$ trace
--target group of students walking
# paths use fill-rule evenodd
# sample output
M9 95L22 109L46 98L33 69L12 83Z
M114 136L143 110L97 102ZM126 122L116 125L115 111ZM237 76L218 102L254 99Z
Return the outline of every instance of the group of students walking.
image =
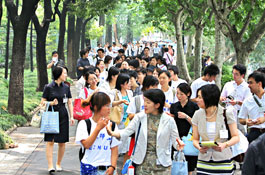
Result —
M191 127L193 132L193 146L200 151L198 156L185 156L188 163L188 171L190 175L196 169L198 174L233 174L235 169L230 147L239 142L238 128L246 134L246 124L250 129L248 139L250 143L263 133L265 119L264 114L265 98L264 92L265 78L263 71L256 71L249 75L247 84L244 79L246 72L245 66L239 64L233 67L233 81L227 83L221 92L214 82L216 77L219 73L219 68L213 64L205 67L203 76L196 80L189 86L186 81L178 77L178 67L166 64L164 58L146 57L148 64L145 68L141 66L141 58L124 59L120 63L112 63L113 66L100 68L100 64L83 67L81 76L76 85L83 105L89 106L93 114L89 119L79 121L76 133L76 143L80 144L85 153L80 162L80 175L106 174L111 175L116 173L118 155L123 156L124 161L131 159L137 175L166 175L171 174L173 151L181 151L185 146L181 138L187 136ZM46 154L48 162L48 169L51 174L55 171L52 162L52 152L54 142L59 143L58 156L56 166L56 171L62 171L61 162L65 148L65 143L69 141L69 122L74 125L73 111L70 88L65 83L67 75L67 67L55 66L52 71L54 80L44 88L42 104L49 100L55 111L59 111L60 117L60 134L45 134L46 148ZM120 120L116 123L110 122L113 108L118 106L121 110ZM157 62L160 58L165 66L164 70L159 69L159 65L150 63L153 58ZM201 144L208 140L217 143L213 146L205 146ZM132 149L136 149L132 155ZM227 121L223 120L225 115ZM69 110L65 109L66 104ZM225 102L223 106L219 104ZM97 60L100 62L105 60Z

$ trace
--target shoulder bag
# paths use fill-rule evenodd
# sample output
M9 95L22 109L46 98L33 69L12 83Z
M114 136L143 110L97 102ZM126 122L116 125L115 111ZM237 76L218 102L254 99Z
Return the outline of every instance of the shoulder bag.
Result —
M112 107L110 115L110 120L114 121L115 123L120 124L122 115L122 107L119 105ZM119 101L118 92L118 90L116 90L116 92L115 96L114 101Z

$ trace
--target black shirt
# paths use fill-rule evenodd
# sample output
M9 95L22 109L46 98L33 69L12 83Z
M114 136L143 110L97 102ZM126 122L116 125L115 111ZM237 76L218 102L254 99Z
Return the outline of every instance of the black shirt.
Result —
M78 80L82 75L83 71L78 69L79 67L83 67L84 68L90 66L90 63L88 59L86 58L79 58L77 62L77 72Z
M178 112L182 112L186 114L190 117L192 118L196 110L200 109L199 108L197 104L189 100L185 106L183 108L180 103L181 102L177 102L171 105L170 109L170 113L174 115L174 118L178 128L179 134L180 137L187 136L189 130L191 126L189 122L185 119L182 119L178 118Z

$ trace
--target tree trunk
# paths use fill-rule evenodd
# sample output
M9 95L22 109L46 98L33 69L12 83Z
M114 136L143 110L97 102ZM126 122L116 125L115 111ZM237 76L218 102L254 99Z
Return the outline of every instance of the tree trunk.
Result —
M74 55L74 41L75 25L75 16L70 14L68 16L68 30L67 47L67 57L68 71L69 71L68 73L71 78L75 78L76 77L75 72L76 67L73 66L74 62L75 62Z
M127 43L132 42L133 41L133 37L132 24L131 19L132 15L131 12L129 12L127 18Z
M106 38L106 43L109 43L109 45L112 45L112 25L110 21L108 21L106 25L106 36L105 34Z
M3 13L2 2L2 0L0 0L0 27L1 25L1 21Z
M10 18L7 12L7 27L6 42L6 46L5 61L5 79L8 79L8 69L9 65L8 60L9 62L9 44L10 28Z
M183 8L182 10L178 10L177 14L175 15L175 19L174 23L176 35L177 45L177 64L180 70L180 77L184 78L189 84L191 81L191 79L188 70L185 56L184 52L182 36L182 30L181 19L183 12Z
M6 0L5 2L11 21L13 28L14 37L13 42L12 55L12 59L10 76L9 85L8 108L8 112L11 114L16 114L23 115L24 113L24 67L25 61L26 43L27 31L30 20L32 16L35 12L39 0L24 0L22 8L20 15L18 15L16 6L14 4L13 0Z
M99 26L105 26L105 14L101 14L99 17ZM104 38L104 36L101 36L99 39L98 43L102 45L104 44L104 40L103 42Z
M190 34L188 38L188 42L187 53L186 55L188 59L189 58L193 55L194 39L194 34Z
M237 43L239 44L236 44L234 43L236 53L237 63L238 64L242 64L246 66L247 68L248 64L248 59L250 54L251 53L247 51L243 45L244 44Z
M33 66L33 23L31 20L30 34L30 63L31 71L32 73L34 69Z
M86 44L85 40L86 42L86 37L85 32L86 34L86 29L87 23L93 18L88 18L83 22L81 32L82 30L81 39L81 50L85 48L87 44Z
M63 6L62 12L59 17L60 22L59 31L59 38L57 52L58 50L58 58L64 61L65 63L64 48L65 33L66 29L66 17L68 9L67 10L67 5L68 5L70 1L68 0L66 1L64 1Z
M218 66L220 70L220 74L217 76L216 80L216 84L221 90L221 86L222 68L223 64L225 55L225 38L222 32L221 31L221 27L219 23L218 21L217 23L217 19L215 19L216 23L215 21L215 56L214 63Z
M80 45L81 32L83 21L83 19L77 17L76 23L75 26L74 41L74 48L73 46L74 50L73 60L72 67L73 65L74 74L75 76L72 78L76 78L76 72L77 61L80 56L79 57Z
M195 75L195 79L199 78L201 76L202 64L202 60L201 56L202 50L202 41L203 31L203 27L199 25L196 26L195 43L195 62L194 67Z
M117 23L116 21L113 25L113 31L116 44L118 45L119 43L117 31Z

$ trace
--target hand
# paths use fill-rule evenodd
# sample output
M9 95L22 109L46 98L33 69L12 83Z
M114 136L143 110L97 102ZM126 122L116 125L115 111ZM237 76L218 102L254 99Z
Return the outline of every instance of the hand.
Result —
M110 167L106 170L105 174L108 175L113 175L114 171L115 170L111 167Z
M220 97L220 100L221 102L226 101L226 97Z
M257 125L259 125L265 122L265 117L259 117L254 124Z
M199 150L202 154L206 153L209 148L210 147L200 147Z
M112 126L112 122L110 122L110 124L106 126L106 128L108 135L113 136Z
M178 112L178 118L182 119L186 119L187 114L186 116L186 114L182 112Z
M102 117L98 120L96 128L98 128L100 130L107 126L109 119L107 118Z
M169 112L166 112L166 114L172 117L174 117L174 115Z
M178 150L183 150L185 145L183 141L178 138L176 140L178 144L178 146L177 150L180 151Z
M234 106L235 105L237 104L237 101L233 100L230 100L229 103Z
M57 105L58 104L58 100L55 98L50 104L50 105L54 106L52 105Z
M218 143L218 146L214 146L212 147L215 151L222 152L226 147L226 143Z
M255 121L254 121L251 119L246 119L246 124L247 126L251 126L255 125Z
M70 120L70 126L73 126L75 123L75 121L72 117Z
M129 105L129 102L128 101L124 99L125 100L121 100L121 103L124 103L125 105Z

